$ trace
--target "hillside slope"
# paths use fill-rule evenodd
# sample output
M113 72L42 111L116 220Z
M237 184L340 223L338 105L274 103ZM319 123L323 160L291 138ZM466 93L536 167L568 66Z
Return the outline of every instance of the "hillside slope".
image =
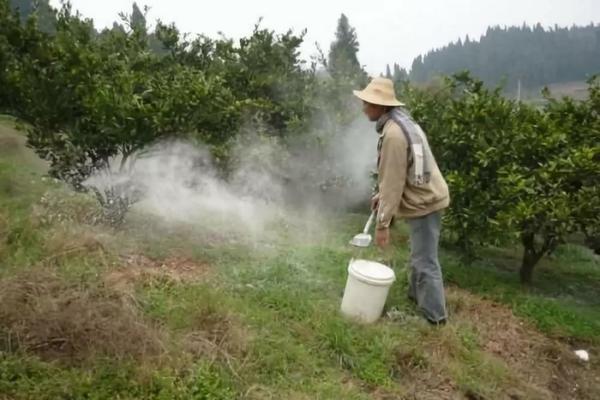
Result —
M571 246L559 249L555 258L540 268L539 287L526 292L517 286L517 275L511 270L514 254L509 250L490 250L489 258L467 268L450 253L444 253L451 321L446 327L433 328L423 322L405 296L404 265L408 256L404 227L395 228L395 254L353 250L346 243L363 222L363 215L323 216L312 221L302 218L274 219L262 232L248 232L231 221L171 223L134 210L120 231L96 223L97 209L94 200L43 177L43 164L23 146L24 139L7 118L0 121L0 399L462 399L596 399L600 397L600 334L598 307L599 263L586 249ZM341 318L338 311L348 261L354 256L393 262L399 279L393 287L385 317L373 326L361 326ZM580 346L591 351L591 363L579 362L571 352Z

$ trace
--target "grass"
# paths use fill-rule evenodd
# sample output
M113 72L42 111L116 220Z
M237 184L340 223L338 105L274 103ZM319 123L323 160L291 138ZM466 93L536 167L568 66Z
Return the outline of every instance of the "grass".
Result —
M517 268L519 264L519 252L499 249L488 250L484 259L468 266L464 265L455 257L450 254L443 258L446 269L446 280L487 298L509 305L517 314L533 321L540 330L551 336L570 340L575 342L600 344L600 263L590 250L574 245L567 245L560 248L553 258L542 260L535 273L535 285L530 288L524 288L519 284Z
M0 123L0 139L17 141L12 150L0 154L0 399L451 399L498 399L597 398L600 393L598 349L600 335L598 307L599 270L597 259L579 246L564 246L538 269L534 288L521 289L514 267L519 261L511 249L489 249L481 261L466 267L452 252L443 252L451 322L443 328L430 328L406 298L405 264L408 258L405 230L400 224L395 230L395 251L383 253L373 249L355 250L346 243L363 222L364 215L326 216L309 230L303 220L274 223L262 237L250 239L221 225L203 226L173 225L134 211L119 231L95 224L96 206L91 200L43 177L43 165L24 149L22 137L5 121ZM338 313L348 262L354 256L392 263L399 278L391 289L385 318L367 327L347 320ZM574 359L572 342L591 351L592 362L585 366Z
M586 100L588 97L588 84L584 81L574 81L570 82L565 82L546 85L554 98L570 97L576 100ZM542 91L545 86L544 86L523 90L521 96L522 100L528 103L543 106L547 101L542 95ZM506 94L512 98L517 98L517 91L514 90Z

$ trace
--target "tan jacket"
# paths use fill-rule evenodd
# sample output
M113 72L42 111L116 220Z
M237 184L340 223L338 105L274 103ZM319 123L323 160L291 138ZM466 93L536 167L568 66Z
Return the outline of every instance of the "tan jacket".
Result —
M431 175L429 182L419 186L411 184L407 177L408 170L412 161L407 140L399 125L391 119L384 126L382 134L382 142L379 154L378 172L379 204L377 222L377 228L382 229L388 227L394 217L407 218L417 218L447 208L450 201L448 187L435 161L432 156Z

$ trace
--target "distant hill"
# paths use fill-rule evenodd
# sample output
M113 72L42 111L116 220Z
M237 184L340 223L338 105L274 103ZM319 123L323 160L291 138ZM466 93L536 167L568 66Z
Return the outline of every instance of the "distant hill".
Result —
M42 31L49 33L55 31L56 16L56 12L50 5L48 0L10 0L9 3L12 9L19 13L22 20L26 20L31 14L37 14L38 25Z
M528 26L503 28L491 26L479 41L472 40L467 36L464 41L460 39L440 49L433 50L422 56L417 57L413 62L409 77L413 82L423 82L441 74L447 75L466 69L471 71L473 75L490 84L504 83L507 91L515 91L520 80L523 88L531 89L550 84L565 82L584 81L590 76L600 72L600 25L591 24L587 26L566 28L557 27L546 29L539 24L533 27Z

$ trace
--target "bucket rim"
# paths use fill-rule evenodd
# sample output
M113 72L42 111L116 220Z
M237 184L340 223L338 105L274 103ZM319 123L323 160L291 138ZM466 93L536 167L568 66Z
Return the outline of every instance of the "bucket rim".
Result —
M348 269L348 273L354 278L362 282L375 286L390 286L396 279L394 271L388 266L378 262L368 260L358 259L352 259L349 264ZM355 268L356 262L365 262L378 265L386 269L390 276L387 278L380 278L367 275L363 274L359 270Z

